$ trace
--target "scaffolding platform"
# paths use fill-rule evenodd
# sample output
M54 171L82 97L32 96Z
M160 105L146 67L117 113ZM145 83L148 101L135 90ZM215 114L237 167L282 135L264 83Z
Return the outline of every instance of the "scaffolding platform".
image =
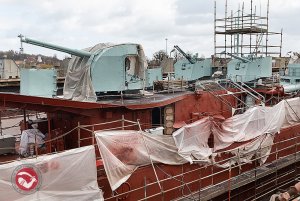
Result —
M244 34L255 33L259 34L263 33L267 33L268 31L267 29L258 27L247 27L249 28L244 28L232 29L228 29L222 32L223 31L217 31L214 33L219 34L229 34L227 35L236 34Z
M254 169L241 174L235 177L232 177L231 180L228 180L218 184L209 186L209 187L203 189L199 192L196 192L190 197L179 199L181 201L187 201L191 200L192 196L198 200L210 200L228 192L229 188L229 185L231 191L235 189L241 188L241 187L254 182L258 180L268 176L282 169L292 165L298 162L300 162L300 153L296 153L298 154L293 154L286 157L281 158L271 163L266 164L262 166L258 167ZM259 187L264 187L263 184Z

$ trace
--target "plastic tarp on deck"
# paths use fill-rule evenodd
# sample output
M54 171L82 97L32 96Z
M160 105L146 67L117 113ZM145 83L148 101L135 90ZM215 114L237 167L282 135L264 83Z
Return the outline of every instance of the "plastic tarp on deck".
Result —
M99 201L103 200L102 190L98 189L95 154L95 150L93 146L89 146L71 150L51 155L40 156L36 158L22 160L0 165L0 201L15 200L24 201L31 200L56 201L91 200L95 200Z
M173 140L172 136L154 135L140 131L104 131L100 132L96 132L96 138L99 149L104 163L104 167L112 190L116 189L129 178L132 173L139 167L151 164L151 159L153 163L162 163L172 165L179 165L187 162L176 152L178 151Z

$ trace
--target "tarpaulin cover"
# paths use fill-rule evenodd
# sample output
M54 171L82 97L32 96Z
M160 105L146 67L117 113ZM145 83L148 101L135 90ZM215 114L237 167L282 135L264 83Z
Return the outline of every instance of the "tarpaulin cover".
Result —
M64 98L73 100L82 101L95 102L97 99L92 83L90 72L91 63L92 63L94 57L92 55L90 58L86 57L81 57L73 56L71 60L69 61L67 73L65 79L64 88L63 92ZM113 46L113 44L106 43L102 43L86 49L85 50L92 53L98 52L97 51L109 48Z
M172 165L179 165L187 162L177 153L177 149L174 143L172 136L162 135L153 135L140 131L102 131L100 132L96 132L96 138L99 149L104 163L104 167L112 190L116 189L129 178L132 173L139 167L151 164L151 160L155 163L162 163Z
M115 46L121 45L123 44L100 43L92 47L84 49L84 50L89 52L94 53L90 58L86 57L82 58L82 57L73 56L68 65L68 68L64 83L63 98L68 99L79 101L96 102L97 98L93 85L91 75L91 66L94 61L95 56L97 55L97 57L101 56L107 51ZM147 62L145 54L143 49L141 45L136 44L138 51L138 62L139 68L137 68L137 72L130 72L136 75L141 78L144 78L145 69L147 68ZM100 65L96 67L101 67Z
M45 136L43 133L41 133L39 129L29 129L22 131L22 133L20 141L20 154L24 155L24 154L28 152L28 144L31 143L35 144L40 145L44 144L44 140Z
M211 133L211 128L212 122L209 117L207 117L202 119L191 124L186 125L179 129L173 133L173 137L176 145L178 149L178 154L185 158L187 160L191 163L193 163L193 160L197 159L198 160L209 161L209 157L212 153L212 149L208 147L208 139Z
M213 124L214 144L214 149L215 151L226 148L235 142L241 142L253 139L257 137L266 133L270 133L273 134L279 132L281 128L295 123L300 121L300 98L293 98L291 99L283 100L274 106L272 107L267 107L259 106L248 109L245 113L238 115L232 117L225 120L220 126Z
M275 134L279 132L281 128L300 122L300 98L294 98L292 99L284 100L272 107L263 107L259 106L248 109L245 113L231 117L222 122L215 122L213 117L207 117L185 126L173 133L173 137L151 135L136 131L120 131L98 132L96 135L97 142L104 162L104 167L112 189L114 190L127 180L136 168L150 163L149 156L146 148L149 147L151 157L153 162L157 162L174 165L186 162L203 162L208 164L213 162L215 156L226 148L236 142L243 142L241 145L226 151L237 156L227 163L218 165L224 168L236 163L250 163L255 153L262 165L265 162L269 155ZM214 149L209 148L208 141L210 135L214 135ZM142 142L144 137L146 143Z
M5 164L0 165L0 200L3 201L14 200L23 201L31 200L56 201L91 200L95 200L99 201L103 199L102 191L98 188L95 155L95 150L93 146L89 146L71 150L51 155L41 156L36 158L20 160ZM34 173L30 170L21 168L26 165L27 166L34 167ZM38 185L29 195L29 190L32 185ZM22 172L15 171L19 169ZM15 176L17 178L18 175L18 179L14 179Z
M236 164L247 163L252 162L253 157L257 158L258 163L261 165L265 163L270 153L273 144L274 136L276 135L268 134L264 134L254 139L247 143L230 150L224 152L226 152L231 153L237 157L231 157L228 162L227 160L225 163L218 163L214 162L215 165L219 167L226 168L232 165ZM215 160L215 156L217 156L217 153L214 153L212 159Z

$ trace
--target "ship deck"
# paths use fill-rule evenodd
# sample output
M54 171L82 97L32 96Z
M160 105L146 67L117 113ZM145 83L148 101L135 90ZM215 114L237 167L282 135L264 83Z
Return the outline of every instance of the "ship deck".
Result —
M164 93L160 93L147 96L139 96L119 97L107 97L96 102L91 102L77 101L69 100L57 97L53 98L42 97L21 95L16 93L0 93L0 101L3 106L9 106L5 104L13 103L13 107L16 104L33 105L37 105L51 107L60 107L69 108L88 109L108 108L117 107L125 107L131 109L143 109L162 106L176 102L183 99L188 96L195 93L191 91L179 91L181 92Z
M162 103L163 104L169 104L183 99L185 96L194 94L194 92L190 91L178 91L180 92L168 93L156 93L149 95L142 96L140 95L132 96L128 96L124 98L118 97L112 98L114 97L108 97L104 99L96 101L98 102L96 103L103 104L109 104L113 105L124 106L133 109L141 109L141 107L145 107L145 106L149 107L158 106Z

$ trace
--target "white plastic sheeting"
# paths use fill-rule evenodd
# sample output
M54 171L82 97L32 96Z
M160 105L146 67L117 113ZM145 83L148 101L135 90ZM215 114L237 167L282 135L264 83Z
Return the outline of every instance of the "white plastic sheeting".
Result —
M22 133L20 143L20 147L19 152L22 156L23 155L27 153L28 153L28 145L29 143L33 143L33 144L37 143L37 145L41 145L45 143L44 142L45 135L39 131L39 130L35 128L36 129L29 129L22 131Z
M281 128L300 122L300 98L295 98L284 100L272 107L263 107L259 106L248 109L244 114L237 115L230 118L221 123L215 122L212 117L207 117L185 126L173 133L173 137L147 134L137 131L117 131L97 132L96 137L97 141L104 164L105 171L113 191L123 184L138 167L150 164L150 156L153 162L157 162L174 165L189 162L202 162L215 165L214 160L218 153L223 149L227 148L235 142L244 142L239 146L226 151L236 156L226 163L217 165L224 168L237 163L249 163L255 154L261 164L265 163L271 150L275 134L279 132ZM214 149L209 148L208 143L208 139L210 135L214 135Z
M140 131L102 131L95 134L97 142L103 161L105 170L112 190L116 189L129 178L132 173L139 167L151 164L151 160L155 163L162 163L172 165L179 165L187 162L177 153L177 149L174 143L172 136L153 135Z
M176 145L178 149L178 154L180 155L191 163L193 163L193 160L201 160L205 162L207 162L210 160L209 157L212 153L212 149L208 147L208 139L211 133L211 129L212 123L209 116L200 120L188 125L186 125L179 129L173 133L173 137Z
M93 55L89 58L85 57L83 58L75 56L73 56L69 63L68 68L68 69L65 80L63 94L65 99L69 99L73 100L82 101L95 102L97 99L92 83L91 77L90 74L90 70L91 64L93 60ZM94 53L102 49L108 48L113 46L113 44L103 43L102 43L86 49L85 50L89 52Z
M245 113L238 115L232 117L227 119L219 126L214 124L213 128L214 140L214 149L215 151L226 148L235 142L241 142L253 139L266 133L274 134L280 131L281 128L295 123L300 121L300 98L294 98L281 101L276 105L272 107L265 107L259 106L248 109Z
M71 150L60 153L51 155L41 156L37 158L21 160L6 164L0 165L0 201L14 200L23 201L27 200L58 201L62 200L66 201L81 200L95 200L99 201L104 200L103 198L102 191L98 188L95 155L95 150L93 146L89 146ZM39 188L31 194L27 194L13 186L15 181L13 177L17 168L25 164L30 164L36 168L39 173L38 178L31 175L25 175L23 172L24 177L20 179L20 184L28 188L36 179L39 183Z
M260 165L264 164L266 161L270 153L273 144L274 136L276 135L268 134L264 134L251 141L247 143L230 150L226 151L225 152L233 154L236 157L231 157L229 160L224 163L216 163L214 158L218 155L215 152L211 158L214 160L214 165L215 165L222 168L226 168L232 165L237 164L247 163L251 163L254 156L258 161Z

